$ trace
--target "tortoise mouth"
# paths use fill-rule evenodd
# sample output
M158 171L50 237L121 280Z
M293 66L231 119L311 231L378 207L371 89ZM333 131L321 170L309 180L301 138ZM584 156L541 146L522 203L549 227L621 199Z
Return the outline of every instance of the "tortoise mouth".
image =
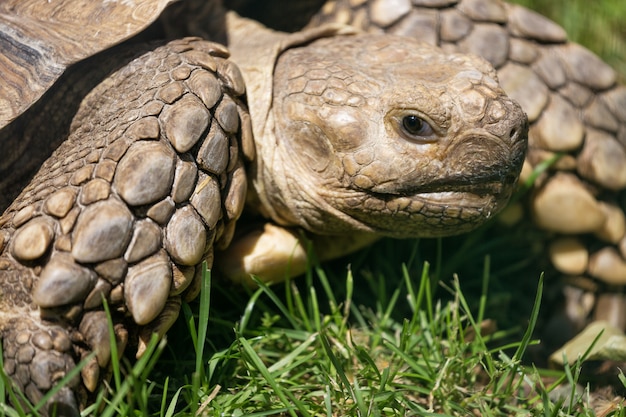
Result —
M454 181L442 181L438 184L431 184L423 187L407 188L395 193L381 193L363 192L365 205L372 208L365 213L351 210L350 214L376 232L389 237L401 238L450 236L468 232L479 227L505 207L513 192L517 177L513 175L503 181L499 178L496 180L476 182L476 177L471 181L462 180Z
M416 214L426 217L439 216L443 219L472 223L478 220L483 221L491 217L501 210L507 203L512 193L512 188L505 190L501 190L501 183L492 185L502 191L495 193L482 188L478 191L474 189L466 190L460 189L417 193L410 196L399 196L386 201L391 206L398 203L406 206L404 210L412 219Z
M356 188L359 192L371 195L371 196L380 200L387 200L400 197L413 198L422 198L434 201L438 199L446 199L446 195L456 196L450 198L450 203L460 195L473 195L476 197L482 197L489 196L499 198L503 195L509 196L517 181L518 177L517 172L509 172L505 173L495 172L490 174L467 176L459 176L449 177L431 181L426 184L410 185L403 185L392 182L368 189Z
M445 191L422 193L416 194L410 197L405 197L420 201L427 205L451 207L484 209L492 202L504 199L508 199L508 195L504 196L499 193L495 194L491 192L481 192L458 190L452 191Z

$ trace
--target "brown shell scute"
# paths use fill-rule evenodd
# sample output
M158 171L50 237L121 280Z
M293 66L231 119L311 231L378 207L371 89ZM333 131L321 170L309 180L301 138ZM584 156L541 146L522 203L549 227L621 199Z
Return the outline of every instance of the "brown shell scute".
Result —
M131 2L118 1L102 2L81 2L79 8L75 0L61 0L47 3L43 8L39 0L7 0L0 3L0 49L5 57L3 75L5 82L0 84L0 128L6 125L31 105L50 87L69 65L112 46L138 33L154 21L171 1L138 0Z
M223 82L234 83L232 68L224 78L216 72L224 58L207 53L214 49L223 54L222 48L213 48L210 43L189 38L172 42L138 58L94 89L85 99L75 118L76 128L4 216L4 259L21 275L17 286L10 275L0 281L0 290L19 315L21 309L39 309L51 319L63 319L82 331L87 348L97 352L97 361L89 364L82 373L87 389L96 389L100 376L99 368L109 362L108 339L103 332L102 297L119 314L128 316L136 323L162 335L173 322L180 307L180 298L201 277L196 268L206 257L211 261L214 242L231 239L223 231L231 230L243 207L246 184L240 173L240 127L239 112L247 113L238 96L223 96L229 89ZM33 348L34 358L26 358L26 351L17 355L18 360L37 361L37 355L49 355ZM26 374L22 388L27 387L30 379L45 380L46 374ZM191 78L211 81L196 90ZM2 333L4 346L11 351L12 342ZM38 338L43 346L49 346L44 335ZM124 326L118 317L116 326Z

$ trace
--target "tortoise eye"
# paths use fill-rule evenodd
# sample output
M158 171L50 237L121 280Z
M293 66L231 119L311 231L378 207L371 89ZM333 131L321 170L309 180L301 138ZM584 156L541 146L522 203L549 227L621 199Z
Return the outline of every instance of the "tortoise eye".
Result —
M406 133L412 136L421 136L419 137L429 136L433 134L433 130L431 126L423 119L416 115L408 115L403 117L402 122L402 126Z

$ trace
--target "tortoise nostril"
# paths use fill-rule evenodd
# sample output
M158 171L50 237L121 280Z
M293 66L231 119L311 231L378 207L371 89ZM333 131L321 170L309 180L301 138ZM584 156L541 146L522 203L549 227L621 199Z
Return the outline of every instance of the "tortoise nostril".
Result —
M511 142L517 142L524 139L526 135L527 131L527 125L525 124L518 124L511 127L508 138Z

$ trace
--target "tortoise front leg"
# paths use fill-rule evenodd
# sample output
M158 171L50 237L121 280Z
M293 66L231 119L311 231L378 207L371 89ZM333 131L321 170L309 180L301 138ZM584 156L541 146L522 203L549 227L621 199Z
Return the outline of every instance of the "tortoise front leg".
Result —
M139 356L153 331L162 336L176 319L182 299L194 298L199 288L200 264L205 258L210 263L214 246L227 246L245 200L246 184L240 141L251 141L248 113L239 100L245 91L239 71L227 60L228 52L221 46L191 37L169 43L136 59L97 86L83 101L73 121L70 137L61 145L2 217L0 272L0 322L6 372L31 402L36 402L82 358L95 351L95 357L81 370L83 384L74 381L56 396L45 412L63 408L65 414L78 413L71 389L83 392L78 403L98 387L111 361L107 317L103 310L103 299L109 304L120 352L127 344L139 344Z

